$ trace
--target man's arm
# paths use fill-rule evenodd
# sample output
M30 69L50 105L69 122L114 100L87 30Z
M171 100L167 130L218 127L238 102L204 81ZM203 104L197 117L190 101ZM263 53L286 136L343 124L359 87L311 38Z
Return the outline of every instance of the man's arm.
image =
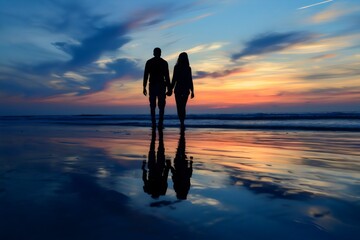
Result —
M165 74L164 72L165 76L164 74L166 84L168 91L169 91L173 90L171 88L170 80L169 71L168 64L165 60Z
M169 96L173 95L172 94L172 86L170 80L168 65L168 64L165 60L164 68L165 66L165 69L164 76L167 89L166 95Z
M173 74L171 84L171 89L173 90L176 84L177 76L177 69L175 65L174 67Z
M146 89L149 73L148 61L145 66L144 74L143 79L143 93L146 97L147 94L147 90Z

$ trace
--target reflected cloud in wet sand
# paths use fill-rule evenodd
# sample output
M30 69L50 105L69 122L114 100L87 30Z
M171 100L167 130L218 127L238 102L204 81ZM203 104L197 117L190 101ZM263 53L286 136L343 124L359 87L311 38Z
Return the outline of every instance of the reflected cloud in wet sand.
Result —
M310 132L289 133L281 132L266 133L256 132L244 132L240 133L226 131L218 134L211 133L211 138L204 140L199 134L200 141L193 141L191 147L200 162L214 169L202 169L212 175L227 174L236 185L248 186L255 189L262 185L274 184L290 190L289 195L294 193L303 192L310 194L322 194L328 196L335 196L356 199L355 195L348 189L349 183L354 186L358 183L360 175L358 171L360 167L360 153L357 149L360 143L360 138L347 133L338 133L334 135L327 133L322 133L315 136Z

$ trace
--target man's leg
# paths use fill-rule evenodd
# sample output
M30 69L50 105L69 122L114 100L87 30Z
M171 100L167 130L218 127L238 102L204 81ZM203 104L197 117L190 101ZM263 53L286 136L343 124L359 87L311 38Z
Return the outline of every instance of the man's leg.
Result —
M159 128L163 128L164 113L166 102L166 97L165 92L158 95L158 97L159 116L159 122L158 124Z
M156 126L155 107L156 109L156 95L150 94L149 94L150 110L151 114L152 128L155 128Z

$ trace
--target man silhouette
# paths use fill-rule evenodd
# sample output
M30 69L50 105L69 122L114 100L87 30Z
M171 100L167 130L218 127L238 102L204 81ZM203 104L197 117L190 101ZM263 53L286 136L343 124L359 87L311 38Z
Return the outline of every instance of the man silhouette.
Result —
M147 97L147 92L146 88L148 79L149 79L149 98L151 114L152 128L156 128L156 119L155 115L156 103L156 99L158 105L159 111L159 115L158 128L161 129L163 128L164 111L166 103L166 87L169 93L171 92L170 79L169 75L168 64L165 60L161 58L161 49L156 47L153 51L154 57L150 59L146 62L143 80L143 94Z

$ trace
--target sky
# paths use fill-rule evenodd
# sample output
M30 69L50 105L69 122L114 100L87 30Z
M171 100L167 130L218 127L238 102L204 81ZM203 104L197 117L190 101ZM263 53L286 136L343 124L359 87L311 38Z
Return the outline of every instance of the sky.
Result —
M10 0L0 0L0 115L59 114L124 114L149 113L149 100L142 93L143 72L146 61L151 58L155 47L162 48L162 57L169 62L170 79L179 53L188 52L194 82L195 98L188 101L188 113L329 112L360 112L360 0L203 0L159 1L133 0L129 1L115 0ZM175 101L173 96L167 98L166 113L176 113Z

